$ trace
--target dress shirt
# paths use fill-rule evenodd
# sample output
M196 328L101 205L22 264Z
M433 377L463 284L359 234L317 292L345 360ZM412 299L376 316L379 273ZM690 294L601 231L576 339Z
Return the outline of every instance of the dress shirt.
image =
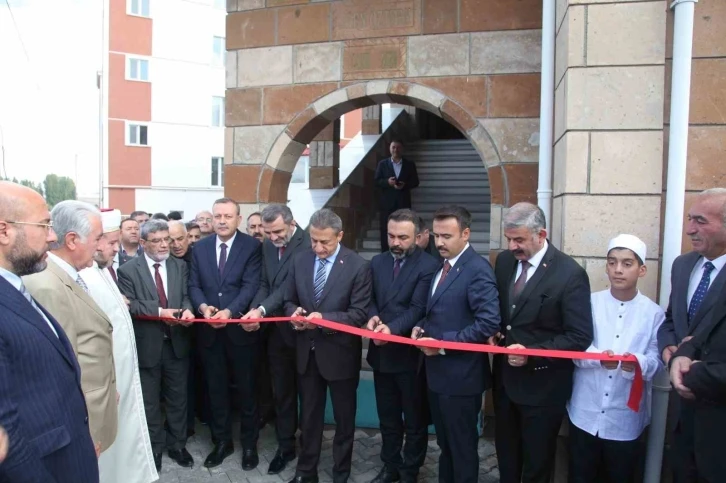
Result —
M23 283L21 278L15 274L1 267L0 268L0 275L16 289L22 294L24 293L23 287ZM40 306L35 305L34 307L40 314L46 322L51 329L54 334L58 337L58 334L55 328L50 321L39 307ZM34 301L30 303L32 306L35 302ZM24 291L27 293L27 290ZM31 298L32 301L32 295Z
M164 292L168 299L168 281L166 264L166 260L160 262L156 262L147 255L143 254L151 274L151 277L154 282L155 287L156 285L156 280L155 276L156 272L154 265L158 263L160 265L159 270L160 275L163 283ZM162 308L159 306L159 315L161 315ZM172 306L167 308L173 308Z
M144 253L143 252L143 247L139 244L137 248L137 253L136 251L135 257L139 256ZM120 245L120 249L119 253L122 255L126 256L130 256L126 250L124 249L123 245Z
M403 159L402 158L397 162L395 162L391 157L391 162L394 170L395 176L397 179L399 177L401 172Z
M55 263L65 272L69 275L74 282L76 282L79 275L77 270L67 262L54 254L52 252L48 252L48 257Z
M119 253L117 253L114 257L111 265L114 271L114 272L118 273L119 266L120 266L119 258Z
M530 280L536 271L548 249L548 243L545 239L545 242L541 250L538 252L528 260L530 266L527 271L525 282ZM518 261L517 269L514 280L517 280L522 271L522 262Z
M225 243L227 247L226 256L228 262L231 251L232 246L237 234L236 230L233 235L230 239L225 242L222 242L218 236L216 236L216 254L217 266L219 266L220 257L221 249L221 244Z
M470 246L468 242L464 248L457 256L450 259L447 259L451 267L449 272L453 270L456 263L460 257ZM431 287L432 296L436 289L443 270L443 265L442 268L438 271L434 280Z
M586 352L599 353L609 349L620 356L627 352L636 356L642 371L644 382L644 392L639 411L635 412L628 408L627 404L635 373L623 371L620 365L616 370L606 370L599 361L585 360L574 360L575 368L572 395L567 407L571 421L579 428L602 439L621 441L631 441L637 439L650 421L650 411L652 379L662 366L657 345L657 332L665 317L663 309L639 292L633 300L625 302L615 299L608 289L591 295L594 329L594 340Z
M333 266L340 251L340 244L339 242L335 252L326 259L327 262L325 266L326 278L326 283L329 276L331 272ZM313 273L313 285L315 278L320 262L319 257L316 256L315 261Z
M700 282L704 272L703 267L708 260L704 257L700 257L694 267L689 280L687 306L690 306L690 302ZM709 288L720 272L726 264L726 255L723 255L713 260L710 260L714 267L710 274Z

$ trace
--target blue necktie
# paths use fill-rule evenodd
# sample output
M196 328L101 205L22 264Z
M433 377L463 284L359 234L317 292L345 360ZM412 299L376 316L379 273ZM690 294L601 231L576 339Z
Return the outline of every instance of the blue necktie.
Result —
M710 284L710 277L711 271L716 267L709 261L704 264L702 277L690 302L688 310L688 319L689 323L693 318L706 295Z
M316 306L319 302L326 282L326 271L325 269L327 261L326 259L318 259L319 265L315 276L314 283L314 292L315 302Z

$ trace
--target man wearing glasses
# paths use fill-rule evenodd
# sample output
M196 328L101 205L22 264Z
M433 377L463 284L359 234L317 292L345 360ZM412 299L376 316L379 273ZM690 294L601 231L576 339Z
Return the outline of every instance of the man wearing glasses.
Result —
M196 216L195 220L200 230L202 239L214 233L213 222L213 216L211 212L207 211L200 211Z

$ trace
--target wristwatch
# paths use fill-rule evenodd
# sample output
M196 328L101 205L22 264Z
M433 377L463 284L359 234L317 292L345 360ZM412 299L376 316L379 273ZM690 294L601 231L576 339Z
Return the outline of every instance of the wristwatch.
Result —
M266 316L266 312L265 308L261 305L258 308L258 309L263 317Z

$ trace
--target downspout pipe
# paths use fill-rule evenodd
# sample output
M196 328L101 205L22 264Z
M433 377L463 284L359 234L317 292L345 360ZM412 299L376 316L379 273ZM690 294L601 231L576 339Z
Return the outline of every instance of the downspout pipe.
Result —
M674 259L681 254L684 212L691 77L691 66L695 2L699 0L676 0L670 5L674 12L673 55L671 85L670 126L663 245L660 279L660 288L659 301L662 308L667 308L671 290L671 269ZM667 371L659 371L653 382L651 421L646 456L644 483L660 483L661 473L666 427L668 400L671 388Z
M551 208L552 204L552 175L554 116L555 88L555 47L556 25L555 0L543 0L541 60L541 91L540 114L539 149L538 184L537 195L539 207L543 210L548 227L552 230Z

